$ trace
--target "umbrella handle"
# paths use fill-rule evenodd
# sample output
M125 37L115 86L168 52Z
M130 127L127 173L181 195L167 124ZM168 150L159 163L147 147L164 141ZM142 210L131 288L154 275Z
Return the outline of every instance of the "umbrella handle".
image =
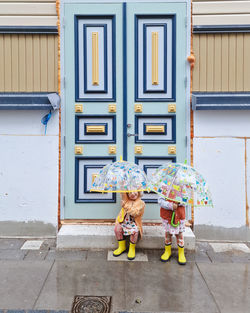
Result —
M179 226L180 223L179 220L177 224L174 224L174 221L175 213L173 210L171 221L171 226L175 227Z

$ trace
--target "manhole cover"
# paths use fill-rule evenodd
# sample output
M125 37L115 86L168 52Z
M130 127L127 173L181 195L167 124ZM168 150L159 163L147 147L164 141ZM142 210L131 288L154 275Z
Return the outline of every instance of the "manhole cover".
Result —
M72 313L109 313L110 309L111 301L111 297L105 296L75 296L72 308Z

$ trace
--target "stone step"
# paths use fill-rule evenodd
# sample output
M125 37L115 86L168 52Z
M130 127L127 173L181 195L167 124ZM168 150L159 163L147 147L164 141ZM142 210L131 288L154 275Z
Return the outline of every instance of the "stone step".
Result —
M57 249L113 249L117 247L117 243L116 239L114 235L114 225L95 225L63 225L58 233L57 238ZM143 226L143 237L138 243L137 247L147 249L162 249L164 245L164 231L162 225L152 226ZM184 234L185 248L189 250L195 250L195 236L191 229L187 226ZM177 247L175 238L173 238L173 247L176 248Z

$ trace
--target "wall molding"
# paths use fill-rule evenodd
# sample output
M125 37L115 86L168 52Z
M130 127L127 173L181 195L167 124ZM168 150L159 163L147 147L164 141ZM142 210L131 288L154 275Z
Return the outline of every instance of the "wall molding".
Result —
M195 110L250 110L250 92L242 93L235 93L231 92L225 93L216 93L193 92L192 97L192 109Z
M58 31L57 26L0 26L0 34L45 34L58 35Z
M211 33L246 33L250 32L250 24L248 25L194 25L193 28L193 32L194 34Z

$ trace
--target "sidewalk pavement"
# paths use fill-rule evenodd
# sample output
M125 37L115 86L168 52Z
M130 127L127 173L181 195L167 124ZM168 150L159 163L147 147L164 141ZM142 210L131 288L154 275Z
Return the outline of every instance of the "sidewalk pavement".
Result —
M0 313L28 312L33 313L43 309L42 313L60 311L70 312L74 298L78 295L97 296L112 296L111 312L191 312L214 313L218 312L227 313L250 313L250 244L235 245L211 244L207 242L197 242L196 251L186 253L187 261L186 266L180 266L176 260L177 254L175 250L173 257L169 263L163 263L159 261L162 250L140 250L137 259L133 261L122 261L120 257L110 261L110 255L107 250L71 250L57 251L54 239L38 240L34 243L21 239L0 239ZM88 313L83 310L78 313ZM24 244L31 246L25 248Z

